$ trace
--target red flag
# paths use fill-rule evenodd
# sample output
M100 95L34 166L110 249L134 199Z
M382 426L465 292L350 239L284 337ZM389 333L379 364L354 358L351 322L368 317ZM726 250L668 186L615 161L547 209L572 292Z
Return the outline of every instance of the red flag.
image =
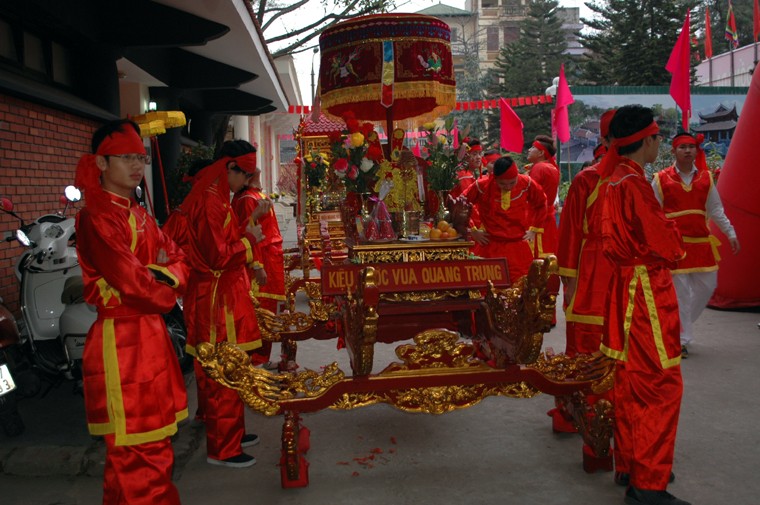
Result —
M690 86L690 45L689 41L690 25L690 17L688 12L680 34L670 56L665 69L672 74L670 89L670 93L677 105L681 108L683 117L683 127L685 131L689 130L688 126L691 113Z
M760 0L754 0L753 11L753 31L754 41L757 43L760 36Z
M733 10L731 0L729 0L729 6L727 16L727 22L725 32L725 37L732 45L734 49L739 46L738 33L737 29L736 22Z
M523 131L523 123L504 98L499 99L501 129L500 140L500 144L502 149L513 152L522 152L524 140Z
M709 59L713 57L711 26L709 12L709 8L706 7L705 16L705 43L704 41L705 49L705 57Z
M552 128L557 133L557 137L560 142L567 142L570 138L570 131L568 106L575 102L566 79L564 69L564 64L560 65L559 80L557 91L557 98L555 103Z

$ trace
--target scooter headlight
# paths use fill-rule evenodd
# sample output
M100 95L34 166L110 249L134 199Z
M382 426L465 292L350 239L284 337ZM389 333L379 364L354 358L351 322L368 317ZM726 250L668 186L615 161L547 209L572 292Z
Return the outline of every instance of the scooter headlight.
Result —
M31 241L27 235L21 230L16 230L15 236L16 236L17 241L26 247L30 247L32 242Z

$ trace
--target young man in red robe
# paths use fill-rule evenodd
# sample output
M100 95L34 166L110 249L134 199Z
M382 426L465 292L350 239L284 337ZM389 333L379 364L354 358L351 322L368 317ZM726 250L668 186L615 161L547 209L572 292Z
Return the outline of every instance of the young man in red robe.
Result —
M689 505L666 491L670 479L683 386L681 375L678 312L678 305L669 267L684 257L683 243L675 222L666 218L645 176L644 165L656 161L661 137L651 110L636 104L619 108L610 122L610 133L614 140L599 169L601 179L609 178L602 209L601 223L603 252L615 264L609 287L608 309L605 320L606 330L600 350L617 361L614 389L615 415L615 463L617 471L626 473L629 481L625 496L626 503L652 505Z
M272 203L261 189L260 169L254 166L251 172L234 165L230 174L230 187L234 194L231 204L241 224L251 219L262 227L263 241L257 244L258 261L248 270L252 279L251 292L257 299L261 307L276 314L280 302L285 300L284 263L281 234ZM261 348L254 352L253 361L256 365L263 363L266 369L277 369L277 363L270 360L272 345L271 341L264 341ZM255 147L242 139L225 144L222 155L235 156L250 153L256 153Z
M596 163L579 172L573 180L566 197L560 221L557 254L559 274L563 281L566 328L566 355L571 356L597 353L602 339L607 296L613 265L602 252L601 231L601 212L607 181L600 181ZM552 418L554 432L576 432L575 426L557 409L553 409L548 413ZM603 114L600 122L603 147L609 144L609 123L615 111L611 110ZM599 397L589 397L589 402L593 404Z
M704 153L700 146L702 139L687 133L680 133L672 140L672 149L675 156L675 164L655 174L652 183L656 198L662 205L667 217L675 220L683 237L687 256L671 270L678 299L681 325L680 337L682 357L688 358L688 346L693 338L693 324L701 314L717 285L718 255L719 241L711 234L707 224L708 219L713 221L727 237L733 253L738 254L740 247L734 228L725 214L722 203L707 166Z
M83 156L77 167L76 184L85 191L86 205L76 217L77 250L84 280L85 300L97 308L98 318L88 332L83 358L83 375L86 416L90 434L104 436L106 444L103 504L180 504L179 495L172 482L173 452L170 439L177 431L177 423L187 416L187 401L182 374L161 315L170 311L184 291L187 272L183 253L158 227L155 221L134 199L134 191L141 182L148 159L137 125L130 121L123 120L106 124L93 134L92 154Z
M261 337L252 300L249 294L250 282L245 268L254 262L254 247L263 237L259 226L252 223L240 226L230 205L228 171L234 166L252 168L256 165L255 153L234 157L222 157L196 175L192 189L181 206L189 227L189 262L192 268L184 303L185 318L188 332L187 352L196 355L196 346L203 341L213 344L224 341L231 342L243 350L251 351L261 347ZM236 392L210 379L196 361L196 377L199 393L198 404L206 427L207 461L212 464L240 468L255 465L256 459L243 452L242 448L257 444L259 440L255 434L245 434L243 403Z
M479 227L474 227L469 231L476 245L473 252L477 255L487 258L505 257L507 261L511 283L515 283L521 277L527 274L533 258L530 244L535 237L535 232L545 220L546 206L546 198L541 187L527 175L519 174L516 165L510 157L504 156L494 163L493 173L479 179L464 192L463 197L478 210L481 223Z

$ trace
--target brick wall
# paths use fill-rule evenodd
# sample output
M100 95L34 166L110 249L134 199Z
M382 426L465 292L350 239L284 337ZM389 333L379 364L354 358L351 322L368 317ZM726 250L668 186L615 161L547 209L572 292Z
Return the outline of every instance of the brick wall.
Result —
M64 209L59 200L66 185L73 184L77 161L82 154L89 152L91 135L101 123L16 98L0 94L0 195L13 201L15 212L27 222L32 221L43 214L55 212ZM0 247L0 295L8 308L18 316L18 283L13 271L16 260L24 250L15 242L1 242ZM10 216L0 212L0 238L7 231L14 231L18 226L18 222Z

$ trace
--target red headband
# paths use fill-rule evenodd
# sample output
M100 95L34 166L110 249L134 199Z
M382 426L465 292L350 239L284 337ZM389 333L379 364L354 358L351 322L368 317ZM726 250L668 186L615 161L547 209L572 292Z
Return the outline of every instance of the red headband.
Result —
M504 173L497 175L494 174L495 179L500 180L510 180L516 178L518 175L518 171L517 166L514 162Z
M128 124L124 124L121 129L110 134L100 143L95 154L87 154L82 156L78 163L75 176L75 185L85 192L87 206L94 209L103 210L103 206L109 200L102 189L100 182L101 171L97 165L96 160L97 156L104 156L124 154L147 154L141 136Z
M632 144L645 138L659 133L659 127L654 120L648 126L633 134L626 137L613 139L611 146L607 153L602 160L599 165L598 171L602 179L607 178L611 176L620 159L618 148Z
M482 145L478 144L470 146L468 143L468 151L472 151L477 152L482 151Z
M545 160L553 164L558 169L554 156L550 152L547 147L542 144L542 143L538 141L533 141L532 146L539 150L543 152Z
M654 120L652 123L643 129L633 134L626 137L618 138L613 139L613 146L622 147L632 144L645 138L649 136L658 134L660 130L659 127Z
M699 148L701 144L704 139L704 136L700 134L701 140L699 137L695 138L689 135L680 135L674 138L672 142L672 146L676 149L679 145L686 144L692 144Z
M617 110L615 109L611 109L602 114L600 121L600 132L601 136L605 138L609 136L609 125L614 115Z
M232 158L235 163L240 169L249 174L255 174L257 167L257 160L256 153L249 153L244 155Z
M708 170L706 159L706 156L701 146L701 145L704 140L704 134L698 134L695 138L689 135L681 135L674 138L672 142L672 145L674 149L681 145L688 144L695 145L697 149L697 154L695 158L695 166L700 170Z

